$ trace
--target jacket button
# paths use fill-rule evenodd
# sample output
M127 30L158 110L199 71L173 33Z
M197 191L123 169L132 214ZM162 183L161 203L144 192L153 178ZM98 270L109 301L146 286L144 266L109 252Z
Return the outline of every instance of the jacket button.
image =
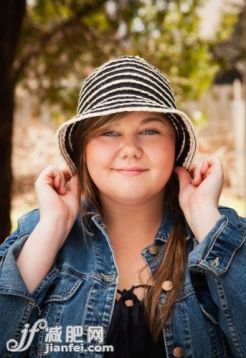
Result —
M164 291L168 291L172 290L173 286L172 282L167 280L168 281L164 281L162 284L162 288Z
M153 255L156 255L159 251L159 249L157 245L153 245L148 248L148 252Z
M185 357L184 356L184 349L181 347L175 347L173 351L173 356L179 358Z
M134 304L133 300L131 299L126 299L128 300L124 300L126 301L124 302L126 306L133 306Z
M215 259L211 261L211 265L214 267L218 267L220 263L219 257L216 257Z

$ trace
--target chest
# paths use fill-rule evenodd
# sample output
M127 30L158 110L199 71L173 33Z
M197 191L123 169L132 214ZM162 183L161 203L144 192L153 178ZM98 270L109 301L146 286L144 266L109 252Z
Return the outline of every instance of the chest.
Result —
M129 290L133 285L136 286L144 284L148 284L151 277L151 272L148 264L144 258L141 253L143 249L132 246L131 248L126 247L120 248L116 246L113 246L114 254L119 274L119 282L117 288L121 291L125 289ZM135 290L135 293L139 300L143 299L146 288L140 287ZM117 299L119 298L119 294L117 294Z

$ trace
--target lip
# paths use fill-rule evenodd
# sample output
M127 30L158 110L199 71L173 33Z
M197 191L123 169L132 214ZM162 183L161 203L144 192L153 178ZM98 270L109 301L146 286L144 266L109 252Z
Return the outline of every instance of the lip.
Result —
M147 169L142 168L138 167L132 167L128 168L122 167L124 168L118 168L114 170L121 174L126 175L138 175L146 171Z

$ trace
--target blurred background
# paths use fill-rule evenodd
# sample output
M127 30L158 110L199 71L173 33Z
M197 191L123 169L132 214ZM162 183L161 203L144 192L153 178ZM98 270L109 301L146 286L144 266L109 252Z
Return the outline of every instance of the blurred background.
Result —
M0 186L0 242L16 227L17 218L37 205L34 193L34 182L42 169L49 164L60 163L55 134L59 125L76 113L78 93L82 80L96 67L113 57L128 54L141 56L162 70L168 77L174 88L178 106L189 113L196 127L199 140L197 160L216 154L222 158L225 170L225 181L220 204L235 208L241 216L246 214L246 115L245 107L246 97L245 77L246 69L246 0L185 0L181 1L159 0L2 0L0 6L0 150L1 159Z

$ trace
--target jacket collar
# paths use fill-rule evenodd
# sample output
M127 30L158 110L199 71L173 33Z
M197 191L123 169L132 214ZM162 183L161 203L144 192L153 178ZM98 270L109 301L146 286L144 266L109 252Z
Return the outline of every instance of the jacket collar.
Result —
M154 240L157 243L162 244L166 242L173 226L171 221L170 214L167 209L163 214L161 223ZM93 207L89 204L85 197L82 201L84 206L86 210L90 212L91 216L91 220L96 226L101 228L104 230L106 229L106 225L103 221L101 214ZM190 239L193 235L186 223L186 228L185 232L186 240Z

